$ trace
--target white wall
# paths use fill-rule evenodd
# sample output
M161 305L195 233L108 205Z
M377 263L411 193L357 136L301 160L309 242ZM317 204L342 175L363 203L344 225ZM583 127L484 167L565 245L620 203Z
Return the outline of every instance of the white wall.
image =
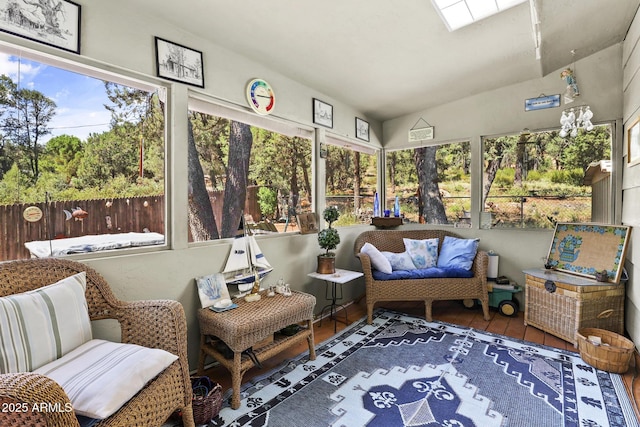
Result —
M401 148L406 146L408 130L421 118L434 127L435 139L427 143L439 143L469 139L475 136L490 136L499 134L520 132L524 128L534 130L560 126L559 119L563 109L571 106L571 104L555 108L526 112L524 108L525 99L546 95L563 94L567 84L560 77L560 69L542 78L526 81L466 98L447 104L384 122L383 127L383 139L385 148ZM572 105L589 104L594 114L594 123L615 120L622 117L621 95L622 91L621 43L576 62L574 69L581 94Z
M628 157L626 139L626 130L640 115L640 77L637 73L640 69L640 48L638 44L640 37L640 20L637 13L623 44L623 119L625 127L624 164L621 169L623 173L622 196L624 201L622 215L622 223L635 227L631 234L631 242L627 254L626 266L630 279L627 287L626 320L626 326L637 347L640 342L640 283L635 281L635 277L640 277L640 250L633 250L639 245L640 239L640 182L640 165L625 167Z

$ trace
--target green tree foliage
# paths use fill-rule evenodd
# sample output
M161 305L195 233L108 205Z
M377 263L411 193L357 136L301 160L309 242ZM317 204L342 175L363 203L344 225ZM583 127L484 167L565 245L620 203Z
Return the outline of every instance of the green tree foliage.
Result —
M107 96L112 104L104 106L111 114L111 130L123 144L128 144L137 151L138 160L137 164L138 176L152 178L160 181L164 179L164 105L160 100L158 92L150 92L125 86L110 82L104 82Z
M72 177L76 176L83 154L84 147L82 142L78 137L67 135L60 135L49 140L45 146L45 156L43 159L43 169L52 172L56 172L65 176L65 181L69 183Z
M138 172L138 147L129 141L118 136L118 132L111 131L98 134L91 134L87 140L84 151L84 155L79 164L77 177L81 187L97 187L120 175L124 176L130 183L135 183Z
M40 174L40 157L44 148L41 141L45 135L50 133L48 125L55 114L56 103L39 91L18 87L7 75L1 75L0 81L0 130L4 144L10 144L16 149L17 155L14 160L23 172L28 174L30 183L35 184ZM9 162L4 160L4 167L8 166Z
M276 211L277 205L277 193L272 189L268 187L260 187L258 191L258 201L262 214L272 219Z

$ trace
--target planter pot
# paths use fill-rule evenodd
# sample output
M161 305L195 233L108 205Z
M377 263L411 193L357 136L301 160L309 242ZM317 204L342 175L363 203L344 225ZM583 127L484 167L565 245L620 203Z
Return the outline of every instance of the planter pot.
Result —
M319 274L331 274L335 273L335 257L329 257L322 255L318 255L317 270L315 271Z

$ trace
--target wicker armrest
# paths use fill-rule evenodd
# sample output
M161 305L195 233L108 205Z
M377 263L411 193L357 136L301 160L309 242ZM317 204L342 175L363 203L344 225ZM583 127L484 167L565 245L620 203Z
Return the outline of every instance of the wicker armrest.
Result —
M360 259L362 270L364 275L365 283L367 284L372 282L373 280L371 260L369 255L365 253L357 253L355 256Z
M486 281L488 266L489 256L486 251L478 250L478 251L474 260L472 268L474 272L474 277L478 277L482 279L486 287Z
M79 426L78 422L68 397L61 387L53 380L43 375L32 373L17 373L13 374L0 374L0 401L3 405L3 409L0 413L0 426L36 426L69 427Z
M145 300L128 302L118 308L117 313L113 316L121 323L121 342L136 344L146 347L163 349L182 358L186 358L186 319L183 307L179 302L171 300Z

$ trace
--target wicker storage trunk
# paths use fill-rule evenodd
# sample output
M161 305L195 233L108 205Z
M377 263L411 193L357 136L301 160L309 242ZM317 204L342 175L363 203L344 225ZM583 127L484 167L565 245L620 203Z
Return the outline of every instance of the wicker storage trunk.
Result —
M598 282L593 279L540 268L536 269L524 270L526 281L525 314L525 324L530 325L561 338L577 346L578 340L577 333L580 328L598 328L624 334L624 310L625 288L624 282L617 284L602 282Z

